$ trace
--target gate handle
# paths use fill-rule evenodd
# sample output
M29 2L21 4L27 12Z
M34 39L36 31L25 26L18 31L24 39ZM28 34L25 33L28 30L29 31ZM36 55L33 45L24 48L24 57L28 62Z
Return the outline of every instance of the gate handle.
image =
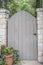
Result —
M37 35L37 33L32 34L35 35Z

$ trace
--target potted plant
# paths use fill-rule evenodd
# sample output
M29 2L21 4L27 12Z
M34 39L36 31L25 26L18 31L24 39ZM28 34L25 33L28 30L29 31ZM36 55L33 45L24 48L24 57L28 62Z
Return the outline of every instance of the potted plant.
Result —
M2 55L0 50L0 65L6 65L8 63L4 61L4 57Z
M4 61L4 59L0 53L0 65L6 65L8 63Z
M15 50L11 47L9 48L3 45L1 47L1 54L4 59L5 63L6 62L8 63L5 65L12 65L14 63L15 64L19 64L20 61L19 56L18 50Z
M12 65L13 63L14 54L13 53L13 48L9 48L3 45L1 47L1 53L3 58L4 56L4 61L7 62L7 65Z

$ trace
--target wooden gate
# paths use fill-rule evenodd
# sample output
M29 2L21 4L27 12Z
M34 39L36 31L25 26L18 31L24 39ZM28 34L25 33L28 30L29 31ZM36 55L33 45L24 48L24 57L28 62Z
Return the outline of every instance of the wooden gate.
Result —
M19 55L20 53L20 58L23 60L33 60L31 59L36 60L37 58L37 29L36 31L37 27L36 18L34 17L29 13L25 11L20 11L22 12L19 12L13 15L8 21L8 46L11 46L20 51Z

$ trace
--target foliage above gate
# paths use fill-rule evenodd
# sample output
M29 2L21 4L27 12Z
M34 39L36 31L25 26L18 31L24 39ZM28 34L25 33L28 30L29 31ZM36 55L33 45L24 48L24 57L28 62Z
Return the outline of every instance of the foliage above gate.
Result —
M33 15L36 16L36 6L39 5L40 5L40 0L0 0L0 8L5 8L9 10L10 12L10 16L17 12L21 10L25 10L29 12ZM43 1L43 0L42 0L42 1Z

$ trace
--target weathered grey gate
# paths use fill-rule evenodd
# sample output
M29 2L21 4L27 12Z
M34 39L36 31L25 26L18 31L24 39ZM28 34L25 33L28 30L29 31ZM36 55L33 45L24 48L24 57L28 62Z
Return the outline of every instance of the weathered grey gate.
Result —
M8 45L14 47L14 48L19 50L20 51L19 55L20 53L20 58L24 60L32 60L33 59L34 60L35 59L36 61L37 57L37 38L36 31L37 33L36 26L37 28L36 24L37 25L35 17L34 17L29 13L25 11L20 11L22 12L19 12L13 15L8 21Z

